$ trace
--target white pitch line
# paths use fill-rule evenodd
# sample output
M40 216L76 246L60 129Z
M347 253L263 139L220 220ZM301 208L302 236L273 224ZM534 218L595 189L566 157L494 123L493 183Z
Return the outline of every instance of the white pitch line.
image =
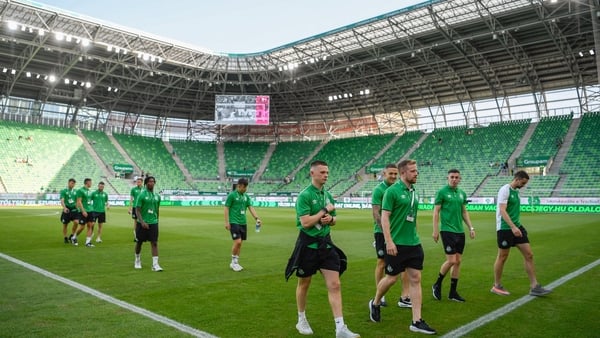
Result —
M213 338L217 337L205 332L201 331L163 316L115 298L96 290L66 278L60 276L38 267L9 256L0 252L0 257L28 269L60 282L84 292L103 300L133 312L137 313L168 326L170 326L178 330L196 337L205 338Z
M482 326L510 312L536 298L535 296L526 295L512 302L469 323L443 335L442 338L449 337L461 337ZM575 271L570 273L547 285L546 288L553 289L561 285L574 278L579 276L597 266L600 265L600 259L595 261Z

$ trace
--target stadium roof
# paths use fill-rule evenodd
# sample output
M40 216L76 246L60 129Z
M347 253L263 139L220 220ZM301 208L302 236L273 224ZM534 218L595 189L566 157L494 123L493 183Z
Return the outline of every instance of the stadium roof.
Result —
M0 84L3 95L30 98L42 102L59 102L111 111L195 120L213 120L215 94L271 94L271 122L283 122L321 120L325 121L376 115L455 103L469 104L475 100L497 98L499 107L505 104L502 98L525 93L542 93L551 89L576 88L598 84L596 44L600 11L595 1L543 0L465 0L431 1L389 13L263 52L247 54L218 54L158 38L151 35L65 12L33 2L0 0Z

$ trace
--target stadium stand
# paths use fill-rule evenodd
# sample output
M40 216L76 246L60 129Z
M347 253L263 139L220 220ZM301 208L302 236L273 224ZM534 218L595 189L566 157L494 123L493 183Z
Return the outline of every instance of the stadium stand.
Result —
M468 128L464 126L436 129L431 134L410 157L419 163L419 178L416 186L422 197L433 198L438 190L446 183L447 170L453 168L460 169L462 178L461 187L468 195L472 195L475 190L486 176L496 176L500 170L500 163L504 163L509 157L519 142L529 125L530 120L517 120L492 123L487 127L475 128Z
M105 133L101 131L81 130L82 133L104 163L109 171L112 172L112 166L115 164L127 164L128 162L113 144ZM105 181L109 181L111 186L117 193L124 194L128 194L132 186L133 179L130 180L117 177L106 178Z
M143 170L157 179L157 187L160 189L171 189L175 190L182 189L192 189L187 183L183 174L173 159L171 153L170 155L161 139L141 136L120 134L113 134L113 136L126 151L135 163Z
M329 165L330 171L327 186L334 196L339 196L356 182L356 176L360 168L367 164L379 151L395 137L394 133L367 137L357 137L331 140L325 144L321 150L314 156L313 160L317 159L326 161ZM281 187L279 192L297 192L301 189L310 184L310 163L297 173L292 183ZM341 182L346 180L351 182ZM339 187L335 186L342 183Z
M86 168L72 163L94 163L92 157L85 149L80 138L70 129L28 124L2 120L0 124L0 140L7 145L1 149L0 174L3 191L13 193L31 193L60 191L69 177L76 178L79 186L85 176L92 178L94 183L104 179L108 193L127 194L132 184L129 180L106 177L103 171L95 165ZM501 185L510 181L510 170L501 170L500 164L510 157L529 125L529 120L491 123L488 127L473 128L453 127L433 130L410 157L419 163L420 174L417 186L422 197L432 198L437 190L446 183L446 171L453 167L460 169L463 177L461 187L471 196L477 189L477 196L494 197ZM218 180L218 158L215 142L171 141L174 150L195 179L193 188L189 186L160 139L116 134L115 138L123 147L140 168L145 168L160 180L162 189L194 189L205 192L228 192L231 188L230 181ZM423 134L419 131L402 134L378 159L374 157L396 136L392 134L329 140L311 160L322 159L330 163L329 191L339 197L364 177L369 177L356 195L367 197L378 182L377 174L358 177L357 172L367 164L383 167L386 163L399 161ZM600 113L587 113L583 117L570 149L558 175L532 176L528 186L523 189L522 195L540 197L561 196L576 197L597 196L600 188L597 178L600 174L600 142L595 134L600 127ZM319 145L320 141L279 142L259 182L251 182L250 192L254 194L283 193L296 193L310 183L308 166L302 167L288 185L282 181ZM521 156L553 156L556 152L558 139L564 138L571 122L571 116L566 115L541 119ZM227 163L239 170L256 168L264 158L269 143L228 142L224 144ZM114 163L128 163L103 132L81 130L107 167Z
M539 121L533 134L525 148L519 157L552 157L556 154L562 143L571 123L571 115L563 115L544 118Z
M92 146L96 152L105 164L110 167L114 164L124 164L129 162L125 159L122 155L115 147L105 133L101 131L81 130L82 133L86 138Z
M423 134L421 131L409 131L400 136L389 148L376 159L366 169L367 175L364 176L366 180L363 185L358 188L354 195L357 196L370 196L374 188L381 180L381 173L371 171L370 168L382 168L391 163L398 163L399 161L416 143Z
M224 142L224 148L225 162L227 171L254 171L258 170L261 162L264 157L269 146L269 142Z
M559 193L562 197L596 197L600 195L600 139L598 136L598 130L600 130L600 112L592 112L583 115L579 128L559 173L566 176L565 181Z
M56 175L48 185L48 190L53 192L57 190L57 192L66 187L69 178L75 178L77 182L76 187L78 188L82 186L85 178L92 178L92 189L95 190L98 182L103 181L105 182L105 191L110 194L119 193L107 179L100 168L96 164L94 160L82 144L73 154L71 157ZM124 187L121 193L125 193L126 189Z
M101 168L97 166L94 160L84 147L81 139L70 129L40 125L26 124L8 121L0 121L0 140L7 143L0 151L0 174L6 192L21 193L57 192L64 188L69 178L75 178L79 187L86 177L92 178L94 185L101 180L106 183L105 189L109 193L127 193L132 185L124 180L107 178Z
M212 142L184 141L180 140L170 140L170 142L180 159L191 174L194 180L216 180L218 173L218 158L216 148L216 144ZM197 185L198 188L203 187L203 184ZM213 188L211 191L216 191Z
M372 164L372 166L379 167L383 167L389 163L398 163L401 158L418 140L424 133L421 131L410 131L405 133L384 153Z
M0 148L0 173L7 192L14 193L38 193L42 191L51 191L48 186L53 177L64 167L72 164L72 156L82 145L81 139L71 130L40 125L26 124L8 121L0 121L0 139L3 144Z
M320 142L318 141L293 141L289 142L279 142L276 147L266 168L260 180L272 180L280 182L294 170L304 159L307 154L310 154Z

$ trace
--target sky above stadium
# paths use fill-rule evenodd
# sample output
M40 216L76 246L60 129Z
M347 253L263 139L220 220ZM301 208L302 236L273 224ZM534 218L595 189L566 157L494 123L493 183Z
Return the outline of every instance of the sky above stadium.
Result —
M237 53L248 53L264 51L331 30L416 4L426 0L320 0L289 1L283 0L221 0L217 1L199 0L105 0L101 1L81 0L41 0L36 2L130 28L216 52Z

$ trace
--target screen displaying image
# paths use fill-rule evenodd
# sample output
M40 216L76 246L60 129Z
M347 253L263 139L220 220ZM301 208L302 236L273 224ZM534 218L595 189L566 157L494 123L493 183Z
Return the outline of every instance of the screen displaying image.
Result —
M269 109L270 97L266 95L216 95L215 100L215 124L221 124L244 125L269 125Z

